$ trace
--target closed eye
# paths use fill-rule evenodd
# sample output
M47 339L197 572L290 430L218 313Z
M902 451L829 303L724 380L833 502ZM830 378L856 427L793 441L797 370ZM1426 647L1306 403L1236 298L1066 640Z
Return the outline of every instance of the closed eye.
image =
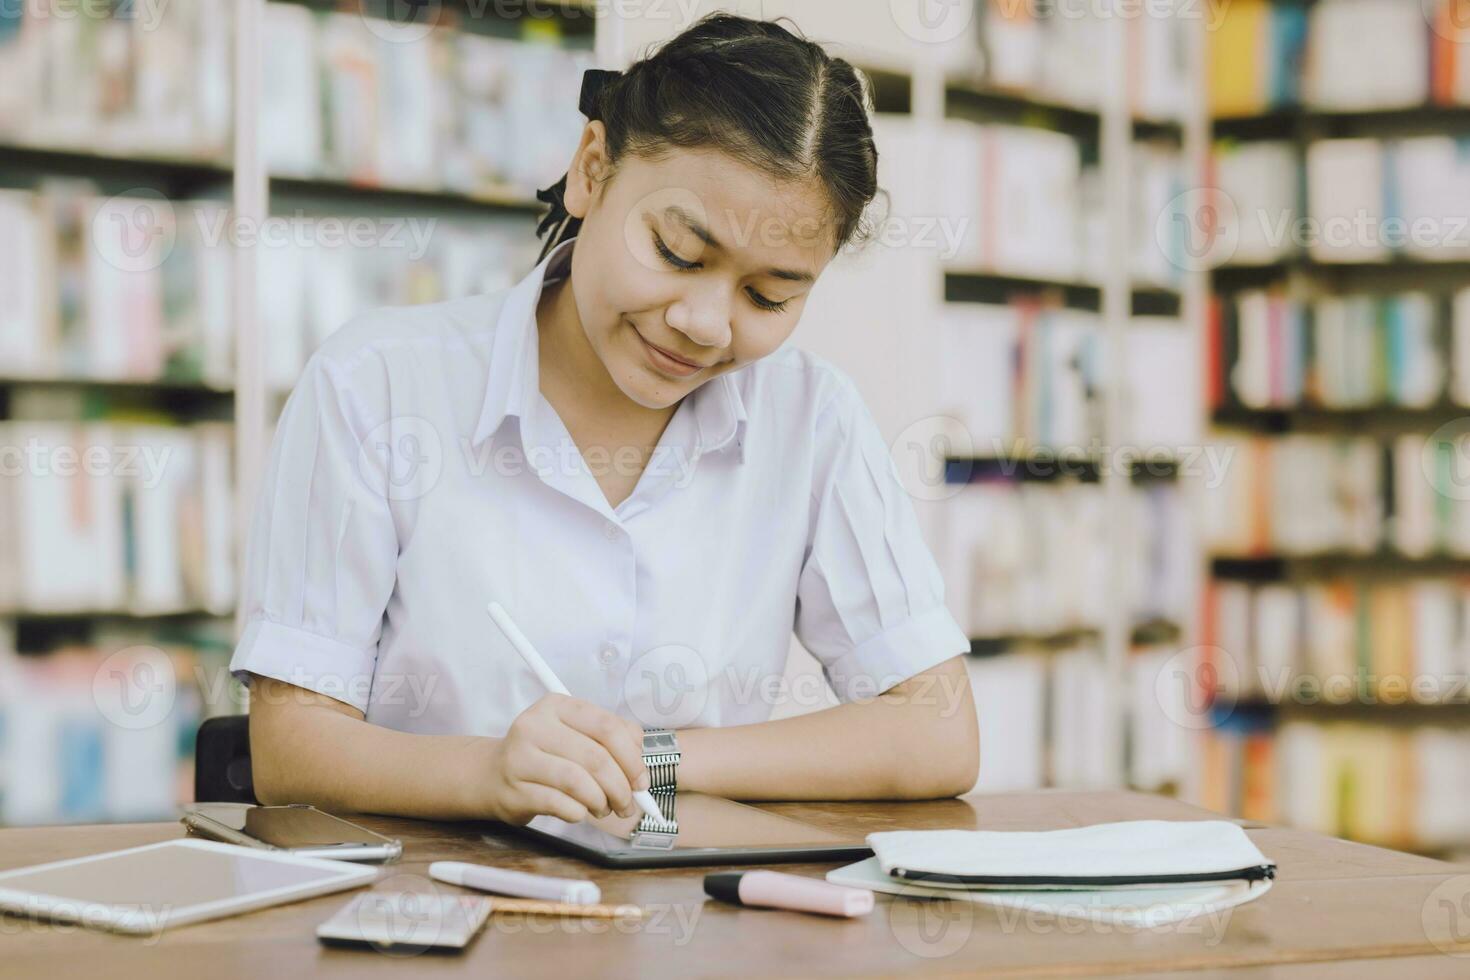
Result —
M683 260L670 249L655 231L653 237L655 248L666 263L680 271L691 271L701 267L701 263ZM753 289L748 289L747 294L755 306L769 312L780 312L786 309L790 300L775 301L765 297Z

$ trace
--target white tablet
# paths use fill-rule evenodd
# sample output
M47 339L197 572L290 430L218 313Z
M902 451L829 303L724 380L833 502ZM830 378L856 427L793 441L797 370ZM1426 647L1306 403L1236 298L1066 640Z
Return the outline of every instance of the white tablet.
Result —
M378 875L375 868L203 840L183 839L0 872L0 909L24 916L71 922L95 928L133 934L153 934L170 927L226 916L368 884Z

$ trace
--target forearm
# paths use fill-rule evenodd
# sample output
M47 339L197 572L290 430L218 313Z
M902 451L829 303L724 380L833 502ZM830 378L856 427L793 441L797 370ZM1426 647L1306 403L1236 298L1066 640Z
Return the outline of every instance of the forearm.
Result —
M404 733L369 723L344 705L325 705L315 699L304 702L300 694L265 678L258 678L252 691L251 728L252 766L257 797L264 803L309 803L334 812L378 813L434 819L482 819L491 817L480 778L492 739L474 736L444 736Z
M962 658L954 658L868 701L845 704L793 718L735 727L686 729L678 732L682 755L678 774L680 788L737 799L764 800L916 799L952 796L970 790L978 768L978 739L974 707Z

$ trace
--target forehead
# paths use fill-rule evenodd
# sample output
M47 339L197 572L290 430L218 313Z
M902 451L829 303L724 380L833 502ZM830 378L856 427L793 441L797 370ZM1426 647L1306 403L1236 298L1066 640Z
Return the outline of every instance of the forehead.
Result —
M768 253L801 254L813 262L824 263L834 251L835 216L826 191L817 175L796 179L779 179L717 150L679 148L654 158L631 154L620 164L618 177L635 213L675 220L678 213L692 214L726 250L750 249Z

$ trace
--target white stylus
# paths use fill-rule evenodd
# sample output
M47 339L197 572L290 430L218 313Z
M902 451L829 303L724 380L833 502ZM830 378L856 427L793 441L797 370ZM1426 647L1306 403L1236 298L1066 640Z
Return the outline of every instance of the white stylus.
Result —
M570 692L551 669L499 603L493 601L488 604L488 613L526 664L548 690L554 693L570 696ZM649 818L662 823L666 820L650 793L645 790L635 790L633 794L635 801Z

